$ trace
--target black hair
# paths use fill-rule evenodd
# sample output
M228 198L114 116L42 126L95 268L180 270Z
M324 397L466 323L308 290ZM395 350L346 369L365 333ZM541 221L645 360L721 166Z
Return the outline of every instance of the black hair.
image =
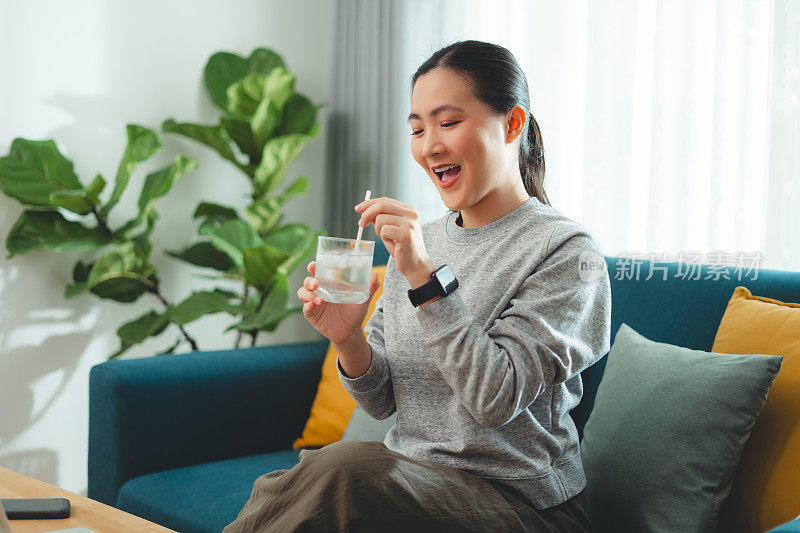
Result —
M530 100L527 79L516 59L510 51L500 45L474 40L457 41L438 50L417 69L411 80L411 92L419 77L437 68L449 69L460 75L470 84L474 96L486 104L497 113L505 115L516 105L522 106L529 118L521 138L519 164L522 179L529 196L535 196L542 204L550 205L543 184L545 176L545 163L542 137L538 124L530 111Z

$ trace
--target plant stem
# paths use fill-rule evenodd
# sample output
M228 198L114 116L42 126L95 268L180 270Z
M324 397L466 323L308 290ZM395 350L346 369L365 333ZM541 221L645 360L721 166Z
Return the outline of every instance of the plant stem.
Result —
M252 337L251 343L251 347L255 347L256 340L259 332L257 328L253 328L249 333ZM261 310L266 300L266 295L262 293L261 298L257 307L255 314L257 315Z
M244 295L242 299L242 304L243 306L247 304L249 295L249 285L245 280L244 285ZM238 330L237 338L236 339L235 348L239 348L240 342L243 334L242 330Z
M194 351L199 351L196 341L187 332L182 325L177 324L181 332L189 343ZM160 292L159 288L154 286L151 290L160 300L164 304L167 309L169 309L170 305Z
M105 221L101 218L94 206L92 206L91 211L94 215L97 221L100 228L104 231L111 237L113 233L107 225Z

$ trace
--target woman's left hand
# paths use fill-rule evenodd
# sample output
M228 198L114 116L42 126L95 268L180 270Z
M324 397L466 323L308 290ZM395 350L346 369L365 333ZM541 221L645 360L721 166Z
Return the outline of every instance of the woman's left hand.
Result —
M419 215L416 209L412 206L388 197L381 197L368 200L356 206L355 211L363 213L358 225L365 227L370 223L374 223L376 234L381 238L395 262L396 267L408 280L412 288L417 288L430 280L431 274L434 270L434 265L428 254L424 244Z

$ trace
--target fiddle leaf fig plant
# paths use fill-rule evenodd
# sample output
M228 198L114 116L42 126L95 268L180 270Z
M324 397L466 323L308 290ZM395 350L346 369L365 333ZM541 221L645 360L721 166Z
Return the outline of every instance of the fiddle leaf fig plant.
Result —
M290 73L280 55L270 49L258 48L246 58L230 52L218 52L211 56L204 69L204 82L211 100L222 111L217 125L205 125L166 119L162 125L163 131L186 137L213 149L241 173L250 186L249 203L240 209L210 202L200 202L194 213L201 239L181 251L166 252L171 256L197 266L214 270L216 274L201 277L241 282L242 292L238 297L242 319L225 330L238 329L237 348L243 333L250 334L254 346L259 331L273 332L280 322L289 315L302 311L302 306L288 306L290 274L316 251L317 236L326 234L303 224L282 224L282 208L290 199L305 196L309 187L308 177L299 177L279 192L289 166L320 129L315 115L324 105L315 106L309 99L295 90L296 76ZM219 292L183 302L186 320L198 318L204 314L235 309Z
M134 302L145 293L153 294L165 308L164 312L151 311L119 328L121 347L111 358L118 356L131 346L161 332L172 322L182 331L178 341L186 340L197 350L196 343L178 322L170 318L173 307L162 295L156 270L149 260L152 250L150 239L158 215L154 208L156 201L168 193L176 182L195 169L197 162L182 155L176 156L172 164L148 175L140 192L136 216L118 228L111 228L107 215L118 202L137 166L148 159L163 146L154 130L135 124L127 124L127 144L115 178L114 187L108 200L104 202L99 198L106 185L106 179L98 173L85 187L75 172L73 162L61 153L54 140L14 139L8 155L0 158L0 190L19 201L26 207L11 229L6 240L8 258L38 250L62 251L71 250L94 250L99 255L88 263L78 260L72 271L73 283L67 286L64 294L68 299L89 291L99 297L126 303Z
M95 254L87 263L79 259L72 269L72 282L64 289L66 299L89 293L123 303L131 303L147 292L158 300L161 305L124 324L117 331L121 346L110 358L119 356L131 347L174 326L181 333L165 353L171 353L185 340L196 352L199 347L184 326L206 315L225 312L238 319L224 331L237 330L236 348L244 334L250 334L253 346L260 331L273 332L284 318L303 310L301 306L289 306L289 275L316 250L317 237L326 234L302 224L282 224L282 208L291 199L304 196L310 187L308 177L299 177L279 192L290 164L319 131L316 113L321 107L295 91L295 76L287 70L283 60L276 52L259 47L247 59L226 51L214 54L205 65L204 80L211 100L223 111L216 125L180 123L170 118L162 123L163 132L184 136L209 147L234 166L250 184L248 204L237 208L203 200L194 211L199 239L180 251L165 251L169 256L213 272L198 276L219 281L233 280L241 284L241 294L222 288L196 291L177 303L168 302L161 290L158 274L150 259L153 249L151 237L159 216L155 208L157 201L169 193L175 183L197 168L197 161L178 154L171 164L146 176L132 218L116 228L109 223L109 213L118 204L136 168L163 147L156 132L136 124L126 125L127 141L107 202L100 199L108 181L99 173L85 185L75 173L73 163L60 152L54 140L15 139L7 156L0 158L0 189L26 206L6 238L8 258L38 250L87 250Z

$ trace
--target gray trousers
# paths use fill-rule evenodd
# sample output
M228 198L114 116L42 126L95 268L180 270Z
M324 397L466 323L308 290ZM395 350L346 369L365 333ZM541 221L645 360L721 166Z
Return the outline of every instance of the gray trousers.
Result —
M559 505L543 510L536 510L514 489L448 466L416 461L388 449L382 442L340 441L316 450L302 450L299 456L300 462L290 470L282 469L262 475L255 481L251 495L236 519L222 533L265 532L428 532L585 532L594 530L586 510L584 491Z

